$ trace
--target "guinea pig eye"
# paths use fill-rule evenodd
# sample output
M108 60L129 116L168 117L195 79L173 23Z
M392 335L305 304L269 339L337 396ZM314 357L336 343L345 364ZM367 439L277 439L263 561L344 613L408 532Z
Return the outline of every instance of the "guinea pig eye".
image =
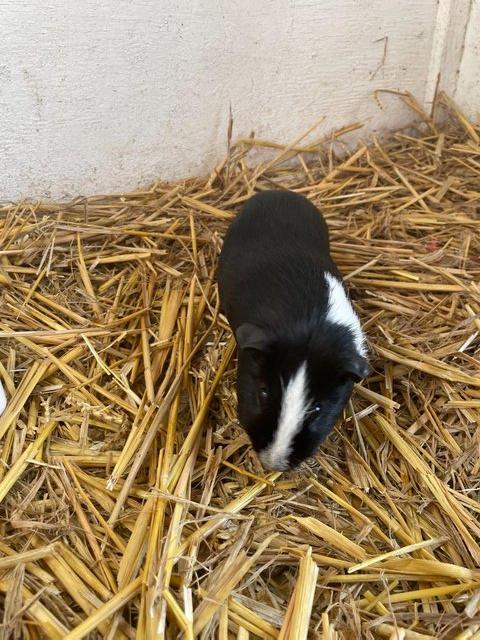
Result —
M264 404L268 401L269 397L268 391L264 388L263 388L259 390L258 395L258 399L260 403L260 404Z
M308 411L306 416L307 424L310 428L314 428L315 422L319 416L321 412L323 406L321 402L315 402Z
M314 403L309 413L311 413L312 416L318 415L321 411L322 407L322 403L321 402L318 402Z

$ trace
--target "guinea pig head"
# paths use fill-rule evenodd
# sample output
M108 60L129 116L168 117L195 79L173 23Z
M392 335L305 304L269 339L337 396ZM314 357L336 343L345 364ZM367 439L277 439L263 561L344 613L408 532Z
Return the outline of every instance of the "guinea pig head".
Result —
M308 340L283 339L256 325L244 324L237 329L238 358L237 389L239 419L265 469L270 470L287 470L295 467L304 460L314 455L322 442L333 429L352 392L354 382L362 379L368 374L369 366L364 354L358 352L346 327L330 326Z

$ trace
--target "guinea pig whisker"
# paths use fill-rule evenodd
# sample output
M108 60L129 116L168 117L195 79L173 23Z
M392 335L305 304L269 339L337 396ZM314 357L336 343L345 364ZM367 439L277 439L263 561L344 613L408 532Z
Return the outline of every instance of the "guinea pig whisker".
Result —
M307 404L307 409L305 412L305 416L309 416L316 413L316 410L314 406L314 402L313 401L309 401Z

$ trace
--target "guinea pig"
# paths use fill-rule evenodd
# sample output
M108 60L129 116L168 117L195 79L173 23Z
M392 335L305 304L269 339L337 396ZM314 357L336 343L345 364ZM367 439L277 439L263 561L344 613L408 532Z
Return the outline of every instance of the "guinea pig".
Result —
M335 425L352 392L354 382L363 379L369 371L365 342L359 319L351 304L341 277L330 255L328 227L319 210L306 198L293 192L276 190L258 193L248 200L227 231L219 259L218 280L221 312L225 315L234 333L237 345L237 391L239 419L265 469L282 471L294 468L301 462L315 454L319 446Z

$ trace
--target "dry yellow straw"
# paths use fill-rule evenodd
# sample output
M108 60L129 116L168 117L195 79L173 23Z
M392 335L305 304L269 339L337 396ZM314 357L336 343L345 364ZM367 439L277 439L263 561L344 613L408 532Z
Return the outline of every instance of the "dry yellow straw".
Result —
M309 633L309 626L312 610L318 573L318 568L312 558L312 548L308 547L301 561L296 585L287 611L286 618L279 635L279 640L307 640Z
M65 640L79 640L89 633L97 628L102 622L107 620L119 609L123 606L140 590L142 578L141 576L135 580L121 590L107 602L96 610L95 613L87 618L79 625L65 636Z
M375 565L383 561L396 556L409 554L422 549L440 545L447 541L447 538L435 538L435 539L423 541L394 550L366 560L349 568L347 573L353 573L364 569L370 566Z
M252 138L234 143L230 119L227 155L209 176L170 183L158 182L134 192L94 196L56 204L30 201L0 204L0 375L9 403L0 420L0 583L3 630L40 638L95 636L101 638L206 637L217 633L219 640L315 637L342 640L370 634L376 638L432 639L451 632L463 640L475 640L480 586L480 509L476 497L478 472L480 305L479 124L468 120L447 96L438 95L431 118L410 93L391 93L411 111L412 127L379 138L371 137L351 151L343 137L361 126L356 122L321 139L302 140L317 124L288 145ZM332 256L345 280L367 337L372 374L355 386L349 406L317 455L296 472L265 473L237 419L235 343L221 309L215 275L226 226L253 193L274 187L303 193L321 209L329 226ZM258 150L265 160L255 167Z

